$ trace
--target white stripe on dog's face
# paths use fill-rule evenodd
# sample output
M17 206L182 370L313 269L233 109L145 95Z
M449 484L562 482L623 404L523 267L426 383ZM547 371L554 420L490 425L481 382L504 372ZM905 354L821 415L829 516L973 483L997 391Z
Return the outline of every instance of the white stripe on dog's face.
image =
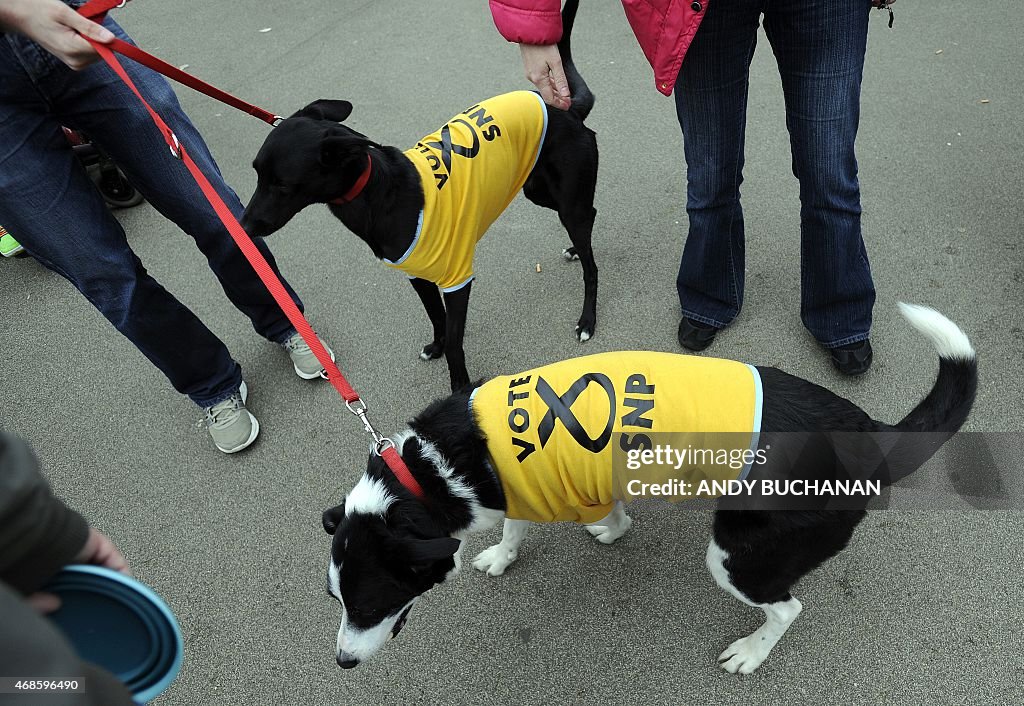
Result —
M407 612L418 599L414 598L394 613L385 617L378 623L372 627L360 629L351 625L347 610L342 602L342 619L338 634L336 646L336 654L339 665L346 666L354 666L366 661L375 654L392 635L400 619L404 621L407 616Z
M340 566L335 564L333 561L329 563L328 576L328 593L340 602L342 602L340 587Z

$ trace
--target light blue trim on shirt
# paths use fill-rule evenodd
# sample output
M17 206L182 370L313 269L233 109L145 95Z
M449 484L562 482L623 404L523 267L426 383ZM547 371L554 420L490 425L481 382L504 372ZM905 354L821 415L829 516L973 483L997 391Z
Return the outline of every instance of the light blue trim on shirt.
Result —
M470 275L466 280L459 284L447 288L443 288L440 290L444 293L451 293L456 291L464 287L468 284L475 279L475 275Z
M536 154L530 168L531 173L536 164L543 146L545 141L547 128L548 128L548 111L547 106L539 94L534 92L531 92L541 104L543 119L543 128L538 145Z
M411 244L399 260L393 262L383 257L384 262L396 266L400 265L408 259L413 252L419 240L423 226L424 212L421 208L418 219L417 227Z
M747 367L752 372L755 391L754 414L751 435L750 450L756 453L758 445L762 419L763 393L762 384L759 372L755 367L748 364ZM738 477L738 480L744 480L747 476L752 466L752 462L745 465Z

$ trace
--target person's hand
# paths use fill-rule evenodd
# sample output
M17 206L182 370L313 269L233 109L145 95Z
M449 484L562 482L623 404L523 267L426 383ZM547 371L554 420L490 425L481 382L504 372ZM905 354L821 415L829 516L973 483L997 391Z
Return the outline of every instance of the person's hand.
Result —
M85 544L74 559L77 563L86 563L105 567L130 576L129 568L126 559L110 539L94 528L90 527L89 535Z
M520 48L526 76L536 87L545 103L566 111L571 105L571 97L569 88L562 64L560 54L556 45L538 45L520 44Z
M110 539L94 528L90 527L88 538L84 546L74 558L74 563L84 563L102 566L130 576L129 568L125 558ZM61 605L60 598L54 594L40 591L29 595L26 599L33 609L42 614L49 614L59 609Z
M60 598L54 594L46 592L38 592L28 595L26 600L37 613L44 615L54 612L60 608L61 604Z
M26 35L74 70L80 70L100 58L95 50L81 35L87 36L96 41L105 44L110 43L115 36L104 27L82 16L58 0L0 0L0 27Z

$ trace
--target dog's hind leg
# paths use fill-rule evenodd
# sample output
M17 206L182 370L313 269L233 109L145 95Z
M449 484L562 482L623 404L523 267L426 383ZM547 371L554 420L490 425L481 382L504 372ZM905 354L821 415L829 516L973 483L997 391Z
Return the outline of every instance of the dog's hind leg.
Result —
M448 365L452 392L456 392L470 384L469 376L465 361L463 342L468 310L468 303L472 285L472 280L453 291L444 291L443 300L446 313L445 342L444 348L445 356Z
M523 193L533 203L556 211L572 242L572 247L563 250L563 256L570 261L578 259L581 263L584 277L584 302L582 314L575 329L575 334L582 343L593 336L596 325L596 311L598 272L591 244L596 211L593 207L597 176L598 158L596 140L592 132L570 132L572 136L567 140L552 139L546 142L537 165L524 186ZM552 121L563 119L552 117Z
M559 210L559 218L566 229L573 243L573 253L581 262L584 280L584 298L583 311L575 329L576 336L582 343L593 337L596 324L596 313L598 270L594 257L591 242L596 210L593 206L576 203L566 203Z
M419 355L420 359L427 360L440 358L444 353L446 321L445 309L440 292L435 284L420 278L411 278L410 282L422 302L433 328L433 341L425 346Z
M738 587L734 580L735 562L730 562L729 554L712 539L708 547L706 559L709 570L719 586L745 604L762 609L766 616L766 622L751 634L735 641L722 652L718 659L720 666L730 673L750 674L759 667L802 610L802 604L786 590L779 593L777 588L764 591L764 587L749 585L743 580Z
M626 533L632 525L632 519L625 513L623 502L617 501L609 514L603 519L585 526L587 531L600 542L606 544L612 544Z
M491 577L500 575L518 558L518 548L524 539L530 522L522 520L505 519L501 543L492 546L479 553L473 560L473 565L477 570L485 572Z

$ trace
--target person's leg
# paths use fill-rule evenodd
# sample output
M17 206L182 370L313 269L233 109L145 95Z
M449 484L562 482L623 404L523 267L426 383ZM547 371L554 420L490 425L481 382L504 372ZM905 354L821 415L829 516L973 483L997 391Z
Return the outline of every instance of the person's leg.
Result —
M683 62L675 88L677 114L682 129L687 170L687 206L689 228L677 280L677 288L684 318L717 328L727 326L737 315L742 305L744 276L744 238L743 215L740 205L749 64L754 50L762 0L737 0L711 3Z
M775 53L783 83L793 159L793 170L800 182L801 230L802 321L815 338L826 348L846 347L868 339L875 293L861 230L861 204L854 147L859 121L860 96L870 5L868 0L837 2L825 0L773 0L764 20L765 31Z
M51 72L62 70L63 65L31 43L17 36L0 37L0 208L5 226L18 233L19 239L34 257L72 282L106 318L167 376L174 388L205 407L230 397L240 386L242 372L221 341L187 309L150 276L130 248L120 224L113 218L62 134L57 119L48 113Z
M250 319L257 333L274 342L283 343L296 332L222 224L182 162L171 157L166 143L137 98L105 64L101 62L69 78L60 96L54 99L54 111L72 127L82 130L109 153L136 187L154 207L194 238L233 304ZM127 59L121 59L122 64L144 97L170 127L236 217L240 217L244 209L237 195L225 182L206 144L181 107L169 83L160 75ZM256 246L280 278L274 257L262 239L256 239ZM109 16L104 25L121 38L131 40ZM286 291L302 310L301 300L282 277Z

